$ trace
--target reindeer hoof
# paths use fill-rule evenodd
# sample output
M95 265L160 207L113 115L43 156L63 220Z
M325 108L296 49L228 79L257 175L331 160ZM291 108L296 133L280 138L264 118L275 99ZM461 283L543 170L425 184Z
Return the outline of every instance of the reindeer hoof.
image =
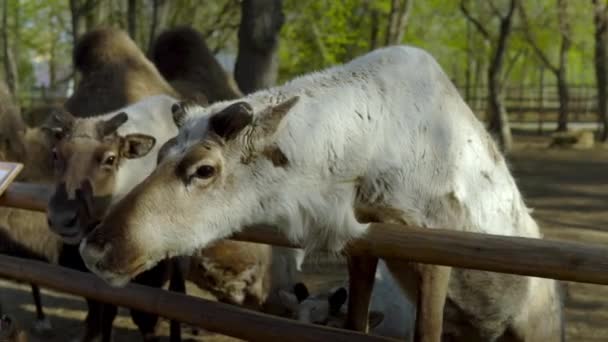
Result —
M36 320L33 327L35 332L41 334L46 334L52 331L53 329L52 325L49 319L45 318L41 320Z

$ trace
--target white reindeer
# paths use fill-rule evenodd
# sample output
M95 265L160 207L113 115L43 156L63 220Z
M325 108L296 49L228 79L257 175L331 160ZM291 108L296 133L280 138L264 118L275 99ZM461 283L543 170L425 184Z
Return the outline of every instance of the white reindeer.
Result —
M372 52L345 65L298 78L282 86L257 92L239 100L220 102L204 108L188 108L186 117L176 116L176 122L183 125L177 138L171 142L165 159L150 176L114 206L98 227L82 242L80 249L87 266L111 284L119 286L167 256L188 254L215 241L229 236L243 227L258 224L273 224L293 241L301 243L310 250L322 248L338 252L348 241L365 235L371 218L377 221L395 221L430 228L441 227L464 231L537 238L542 237L497 147L435 60L424 51L411 47L389 47ZM416 332L423 341L439 341L442 334L468 341L494 341L501 337L532 341L553 341L559 339L561 331L560 307L554 280L417 264L420 276ZM387 265L404 290L408 289L412 278L402 276L406 263L387 261Z
M412 341L414 332L415 312L414 298L407 298L391 274L383 260L379 260L376 273L370 304L370 317L369 322L370 332L374 334L406 341ZM293 318L306 323L313 323L342 328L345 326L346 317L345 306L348 294L347 287L340 287L320 295L310 296L305 284L299 283L294 286L292 291L285 289L280 290L281 301L290 312Z

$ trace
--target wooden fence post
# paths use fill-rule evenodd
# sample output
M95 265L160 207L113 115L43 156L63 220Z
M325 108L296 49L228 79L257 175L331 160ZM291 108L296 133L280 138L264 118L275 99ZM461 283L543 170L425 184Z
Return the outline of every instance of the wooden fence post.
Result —
M362 256L349 256L348 260L349 282L348 309L346 328L349 329L367 333L368 329L369 307L375 278L375 274L378 261L378 257Z

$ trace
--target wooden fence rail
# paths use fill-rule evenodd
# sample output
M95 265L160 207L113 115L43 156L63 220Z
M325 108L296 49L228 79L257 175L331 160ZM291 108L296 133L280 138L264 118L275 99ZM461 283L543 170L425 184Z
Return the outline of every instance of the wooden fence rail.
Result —
M287 338L292 341L391 341L388 339L353 331L332 328L316 325L305 324L292 320L264 314L233 305L225 304L135 284L130 284L123 288L113 288L107 285L99 278L92 274L85 273L41 262L0 255L0 276L34 283L60 291L142 311L161 315L167 318L202 327L208 330L251 341L279 341Z
M372 224L365 237L350 243L345 253L350 255L367 256L374 256L387 259L395 258L430 264L549 278L564 280L608 285L608 247L581 243L528 238L503 236L439 229L432 229L386 224ZM0 205L40 211L45 211L50 190L47 186L19 183L13 183L0 199ZM291 247L300 247L290 242L274 228L261 226L247 228L242 232L234 235L231 239Z
M364 237L350 243L345 250L345 254L371 260L375 268L374 258L401 259L423 263L582 282L608 285L608 247L596 245L518 237L501 236L439 229L433 229L387 224L372 224ZM110 288L94 276L52 266L6 256L0 258L0 275L36 283L63 291L119 305L156 313L169 318L201 326L213 331L251 340L265 340L287 336L294 340L343 340L356 341L367 336L351 332L299 324L295 322L250 311L236 307L135 285L130 285L123 289ZM13 183L0 198L0 205L44 212L51 189L47 186L19 183ZM234 235L231 239L291 247L300 247L290 242L273 227L255 226ZM351 327L365 331L369 301L365 300L350 306L349 319ZM368 286L356 293L370 294L372 288ZM236 330L233 322L248 321ZM364 273L374 274L371 268ZM351 279L358 279L351 273Z

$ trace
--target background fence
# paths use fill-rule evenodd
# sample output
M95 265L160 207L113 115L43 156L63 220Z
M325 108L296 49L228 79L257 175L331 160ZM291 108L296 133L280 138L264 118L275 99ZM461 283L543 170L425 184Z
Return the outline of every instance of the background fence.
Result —
M510 121L515 123L552 122L557 121L557 115L559 107L559 97L556 85L545 85L524 84L517 86L509 86L504 89L504 102L510 117ZM570 95L569 104L570 122L587 123L596 123L600 120L597 115L597 89L594 84L569 84ZM66 98L55 92L46 91L42 88L22 95L19 100L23 108L22 112L27 122L31 124L38 124L44 119L53 105L61 105ZM484 119L487 105L487 86L481 84L467 87L463 85L458 86L459 91L467 103L480 118Z
M504 88L504 101L506 108L510 115L511 121L526 121L524 114L543 114L547 121L551 119L556 120L560 100L557 85L528 85L523 84L516 86L509 86ZM572 121L586 121L593 122L597 121L597 87L593 84L569 84L569 110ZM488 93L486 85L469 86L468 90L465 86L459 85L458 89L465 100L476 113L484 113L487 105L487 97Z

